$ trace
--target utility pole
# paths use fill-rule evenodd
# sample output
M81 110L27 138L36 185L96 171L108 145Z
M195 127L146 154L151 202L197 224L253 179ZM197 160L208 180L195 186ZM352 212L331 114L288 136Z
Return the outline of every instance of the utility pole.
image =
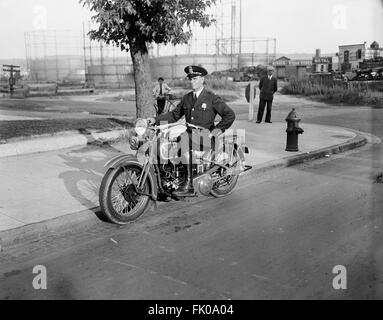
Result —
M241 55L242 49L242 0L240 0L240 27L239 44L239 55Z
M102 78L103 81L105 81L105 75L104 62L103 49L103 45L102 41L99 41L100 47L99 46L100 50L100 63Z
M14 76L14 73L20 73L20 66L12 65L3 65L3 70L4 72L8 72L10 73L9 84L10 88L10 92L11 96L13 96L14 90L14 85L16 84L16 80Z
M85 26L85 22L83 22L83 45L84 63L84 82L86 88L87 86L87 76L88 72L87 67L86 50L86 43Z
M231 70L233 67L233 55L235 51L235 35L236 11L236 5L234 0L232 0L231 7L231 47L230 51L231 59Z

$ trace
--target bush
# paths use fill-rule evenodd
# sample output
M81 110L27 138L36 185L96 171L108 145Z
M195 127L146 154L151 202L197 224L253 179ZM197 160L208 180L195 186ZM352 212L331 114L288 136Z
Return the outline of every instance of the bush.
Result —
M349 83L339 82L334 82L320 83L311 81L308 79L300 79L292 78L281 90L281 94L292 94L308 96L320 101L336 103L344 103L354 105L363 105L363 104L383 107L383 93L382 84L377 83L369 84L364 84L348 82Z
M234 91L238 89L236 85L230 80L228 80L224 78L218 79L220 78L213 78L207 77L205 81L206 88L213 90L227 90Z
M188 88L190 88L190 85L189 80L185 79L186 78L183 78L179 79L174 79L172 80L168 83L171 88L174 87Z

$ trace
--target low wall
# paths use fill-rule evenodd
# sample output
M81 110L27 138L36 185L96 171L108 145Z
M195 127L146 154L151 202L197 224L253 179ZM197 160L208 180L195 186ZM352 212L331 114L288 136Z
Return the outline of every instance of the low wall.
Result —
M88 86L93 86L97 88L123 88L134 87L133 66L131 65L94 65L88 67L88 71L86 75L86 82Z

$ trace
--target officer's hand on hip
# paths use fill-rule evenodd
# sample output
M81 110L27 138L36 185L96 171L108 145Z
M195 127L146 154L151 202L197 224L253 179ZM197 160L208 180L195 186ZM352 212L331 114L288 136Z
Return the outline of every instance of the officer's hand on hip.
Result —
M222 134L223 134L222 130L218 129L220 128L217 128L213 129L209 135L210 140L213 137L217 137Z

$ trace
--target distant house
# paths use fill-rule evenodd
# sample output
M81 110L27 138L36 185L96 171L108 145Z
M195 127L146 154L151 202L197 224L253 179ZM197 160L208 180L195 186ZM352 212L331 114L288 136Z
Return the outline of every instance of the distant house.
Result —
M339 46L339 63L341 67L341 71L344 72L348 72L356 70L359 68L359 64L365 59L366 55L366 49L365 44L367 43L363 42L365 43L359 44L343 45Z
M305 77L307 72L307 68L312 64L311 60L305 59L291 59L285 56L282 56L273 61L273 65L276 70L275 74L277 78L282 79L290 78L294 77L297 78L301 78Z
M383 49L379 47L379 44L375 41L373 41L370 46L366 49L366 42L359 44L345 45L339 46L339 61L342 71L345 72L354 71L360 68L361 63L365 60L375 59L379 57L383 57Z
M275 60L274 61L273 65L276 66L283 66L288 65L288 64L291 60L291 59L285 56L282 56Z
M379 57L383 57L383 48L380 48L378 43L375 41L373 41L370 46L370 47L366 49L366 54L365 58L368 59L375 59Z
M312 60L312 72L315 73L327 73L332 71L335 70L333 63L334 63L335 57L331 56L323 56L321 55L321 51L320 49L316 49L316 51L315 55Z

